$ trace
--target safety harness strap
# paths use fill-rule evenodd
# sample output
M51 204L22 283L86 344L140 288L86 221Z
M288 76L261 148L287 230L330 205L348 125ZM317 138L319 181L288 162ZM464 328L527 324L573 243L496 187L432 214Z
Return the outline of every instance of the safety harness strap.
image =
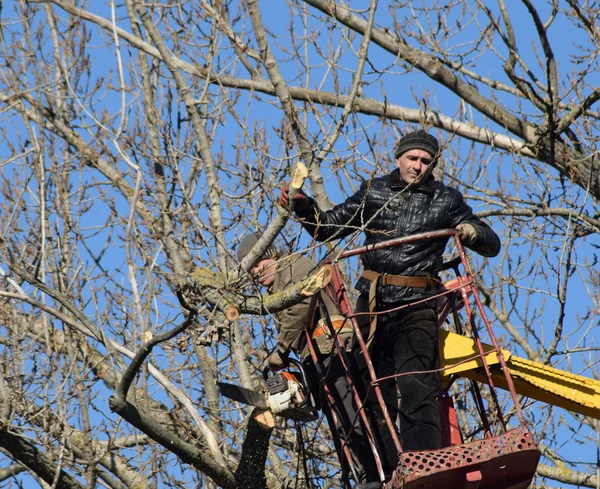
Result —
M432 288L438 289L441 285L441 280L429 276L420 277L396 275L383 274L370 270L363 270L362 277L371 282L369 293L370 328L366 343L368 349L374 337L377 325L377 319L378 315L374 314L376 303L376 294L378 284L404 287L424 288L426 291Z

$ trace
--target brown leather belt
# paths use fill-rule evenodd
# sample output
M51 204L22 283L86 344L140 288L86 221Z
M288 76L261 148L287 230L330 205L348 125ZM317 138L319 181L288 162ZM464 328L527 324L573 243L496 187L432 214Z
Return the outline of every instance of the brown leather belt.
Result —
M371 282L377 281L382 285L388 285L406 287L412 287L423 288L428 290L432 288L436 289L441 286L441 282L439 279L430 277L420 277L396 275L381 274L371 270L365 270L361 276Z
M377 325L378 316L375 314L377 289L377 284L405 287L423 288L426 292L433 288L437 289L441 286L441 282L438 278L395 275L381 274L371 270L364 270L362 276L371 282L369 293L370 327L369 333L365 342L368 348L373 340Z

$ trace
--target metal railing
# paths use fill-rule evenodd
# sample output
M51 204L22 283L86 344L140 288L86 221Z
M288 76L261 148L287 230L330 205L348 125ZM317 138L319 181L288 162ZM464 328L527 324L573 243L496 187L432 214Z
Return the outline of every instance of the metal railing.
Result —
M444 238L453 238L458 252L457 257L443 264L440 270L453 269L460 278L448 287L442 286L437 293L422 300L401 305L393 309L377 312L382 315L393 310L412 307L417 304L446 298L446 306L438 322L453 311L455 326L459 334L464 332L455 307L448 307L456 296L460 295L470 327L484 371L497 414L496 419L500 426L500 432L504 433L507 429L486 358L491 354L496 355L506 381L522 429L527 428L503 354L496 339L479 295L458 231L454 229L445 229L387 240L343 251L332 264L334 268L334 274L325 291L354 330L356 341L355 349L361 350L371 379L366 391L373 389L388 429L399 454L403 452L395 420L390 417L379 384L384 380L408 374L398 374L384 379L378 378L372 363L368 349L357 322L356 315L350 302L338 264L340 260L377 250L409 244L419 241ZM335 408L332 392L326 380L328 374L323 368L323 355L319 354L311 340L310 329L314 323L315 315L318 307L336 344L331 353L339 359L356 407L355 421L359 421L373 453L380 479L383 481L385 476L381 457L374 439L371 421L365 412L365 400L361 396L351 373L352 355L348 355L339 339L319 294L313 298L307 325L306 338L311 357L319 372L324 396L330 410L326 413L338 448L344 455L345 461L356 479L355 468L346 442L339 434L340 421ZM486 438L493 436L493 430L488 418L482 396L478 386L474 384L474 400L483 424ZM493 350L484 351L476 322L476 310L485 327L493 346ZM463 276L459 272L459 265L463 267ZM343 427L347 435L350 427ZM473 304L468 301L472 296ZM450 430L447 426L442 429Z

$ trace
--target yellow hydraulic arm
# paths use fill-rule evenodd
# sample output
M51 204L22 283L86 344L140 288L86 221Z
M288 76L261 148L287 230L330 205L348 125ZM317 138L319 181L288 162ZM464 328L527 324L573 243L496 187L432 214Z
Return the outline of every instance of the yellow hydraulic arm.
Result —
M587 378L514 356L502 348L503 355L512 378L517 394L531 398L600 420L600 381ZM454 374L481 382L487 382L479 352L474 339L440 329L440 348L445 377ZM494 385L503 389L508 389L496 354L492 346L483 344L483 348L486 353L486 359L491 371Z

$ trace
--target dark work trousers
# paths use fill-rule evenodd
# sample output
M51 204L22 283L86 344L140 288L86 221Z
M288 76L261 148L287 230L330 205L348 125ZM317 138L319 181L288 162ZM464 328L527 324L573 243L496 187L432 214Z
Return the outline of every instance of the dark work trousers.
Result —
M409 372L430 371L439 368L438 330L433 305L422 304L393 312L379 315L375 335L369 350L376 377L381 378ZM400 441L403 451L441 448L441 435L439 398L441 386L441 378L438 372L400 376L380 383L381 391L391 419L395 426L400 422ZM390 475L396 467L398 454L375 393L371 387L365 405L385 467L385 475ZM365 389L371 381L360 347L356 343L354 354ZM369 314L356 317L364 338L368 336L370 325ZM357 302L356 312L369 312L368 295L361 295ZM381 310L391 309L395 306L386 304Z
M367 477L364 466L376 471L371 449L363 431L353 398L351 386L348 381L344 367L337 353L333 355L321 355L319 361L319 368L316 368L310 357L303 362L311 384L311 390L314 394L318 388L321 408L325 414L331 429L337 431L339 438L334 435L334 442L340 461L344 466L348 467L342 447L344 445L348 447L355 470L351 472L356 482L365 482ZM353 363L353 357L352 353L347 353L346 358L351 376L355 378L359 375ZM335 414L335 422L327 406L326 394L324 388L325 384L329 390L333 401L332 410ZM377 480L377 475L375 471L373 479L369 475L369 480Z

